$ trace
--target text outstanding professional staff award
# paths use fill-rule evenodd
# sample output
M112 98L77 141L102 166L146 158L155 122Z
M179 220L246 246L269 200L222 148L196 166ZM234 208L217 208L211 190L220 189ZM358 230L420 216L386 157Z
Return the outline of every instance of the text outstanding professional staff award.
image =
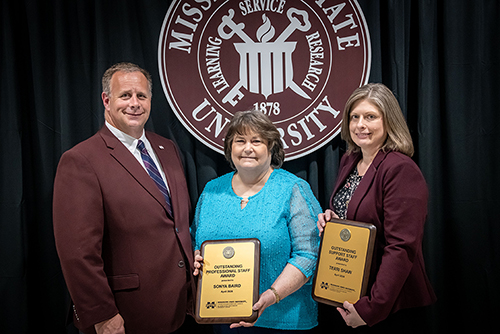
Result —
M257 312L252 310L252 306L257 302L259 295L260 244L259 240L255 238L244 239L212 240L203 242L200 249L203 260L203 265L198 283L195 318L198 323L233 323L241 321L254 322L257 318Z

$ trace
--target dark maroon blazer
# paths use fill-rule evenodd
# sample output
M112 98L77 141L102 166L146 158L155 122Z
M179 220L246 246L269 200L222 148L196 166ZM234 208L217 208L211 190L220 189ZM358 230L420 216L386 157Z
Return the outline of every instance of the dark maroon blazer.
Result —
M184 172L177 149L173 142L153 133L145 132L164 170L171 194L174 219L167 213L165 200L154 182L129 150L104 126L98 133L63 154L59 163L54 185L53 219L56 244L63 272L73 303L75 325L82 330L92 332L93 325L112 317L119 312L125 321L126 333L169 333L181 326L187 311L191 311L194 282L192 275L193 256L189 230L191 207Z
M370 283L367 295L355 303L355 308L365 322L371 326L383 320L396 311L405 308L425 306L434 302L436 298L425 271L422 249L422 241L427 213L428 190L424 177L415 163L406 155L396 152L385 153L380 150L360 182L348 205L347 219L375 224L377 230L374 254L371 270ZM361 158L360 154L345 154L342 158L337 179L330 202L331 209L335 211L333 204L333 198Z

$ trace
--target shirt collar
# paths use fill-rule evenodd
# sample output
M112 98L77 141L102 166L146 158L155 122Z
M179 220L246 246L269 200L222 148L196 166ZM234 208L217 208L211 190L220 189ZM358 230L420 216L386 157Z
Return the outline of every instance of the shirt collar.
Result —
M105 124L107 127L112 133L114 135L122 142L129 151L133 153L137 146L138 140L142 140L146 146L148 142L145 135L145 131L143 130L141 137L137 139L127 134L111 125L108 121L105 121Z

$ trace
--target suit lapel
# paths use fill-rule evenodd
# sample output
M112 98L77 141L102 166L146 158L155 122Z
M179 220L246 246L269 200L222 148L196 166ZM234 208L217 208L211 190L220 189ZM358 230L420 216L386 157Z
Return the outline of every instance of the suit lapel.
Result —
M372 185L377 171L380 164L384 159L387 153L379 151L372 162L369 167L358 186L351 199L348 206L347 217L355 221L357 212L361 202L364 198L368 192ZM351 165L351 171L353 170L354 164ZM360 160L356 159L355 164Z
M176 211L179 212L177 196L175 196L177 189L176 179L179 177L185 178L183 175L176 175L177 171L173 168L171 168L171 164L168 163L170 158L169 154L173 153L159 143L154 136L148 136L148 133L146 131L146 136L152 147L158 159L161 166L158 166L158 168L162 168L166 178L167 184L170 194L172 209L174 216ZM165 208L166 210L166 203Z
M333 196L337 193L340 188L344 186L345 181L352 171L354 167L359 160L359 155L357 154L351 154L353 155L347 157L344 165L341 170L340 170L337 178L336 185L333 192L332 199L333 201Z
M165 199L156 185L147 172L130 152L109 130L105 125L101 130L100 133L108 149L110 155L121 164L137 182L166 209Z
M347 178L352 171L356 163L359 161L360 155L356 153L352 153L354 154L348 155L343 157L341 161L341 166L343 166L339 171L336 179L334 188L330 198L330 208L334 209L334 198L337 193L341 187L343 187Z

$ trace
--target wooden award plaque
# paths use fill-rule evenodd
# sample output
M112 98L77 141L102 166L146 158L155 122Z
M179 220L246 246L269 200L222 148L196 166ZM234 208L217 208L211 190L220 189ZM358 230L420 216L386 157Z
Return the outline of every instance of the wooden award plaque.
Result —
M203 260L203 264L198 283L195 314L195 320L199 323L221 324L228 323L235 323L240 321L253 322L257 320L257 312L252 310L252 306L257 302L259 297L260 251L260 241L254 237L249 239L211 240L203 242L200 249Z
M313 282L312 296L315 301L339 307L342 307L344 300L353 304L366 294L376 233L376 228L373 224L337 219L333 219L326 223L322 236L316 271Z

